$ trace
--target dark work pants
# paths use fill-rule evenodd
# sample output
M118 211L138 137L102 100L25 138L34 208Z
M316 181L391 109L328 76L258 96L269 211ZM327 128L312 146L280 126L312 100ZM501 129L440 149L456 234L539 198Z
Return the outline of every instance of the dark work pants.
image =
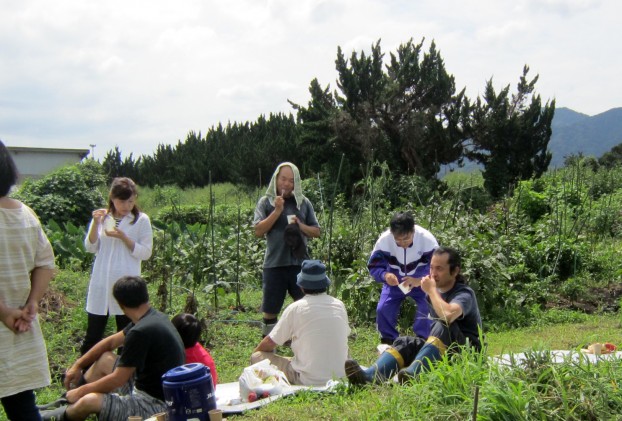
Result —
M103 339L109 315L95 315L87 312L88 318L87 330L80 351L82 356L97 343ZM122 315L115 316L117 332L122 330L124 328L132 321L126 316Z
M1 398L1 401L7 416L10 421L37 421L41 420L38 408L36 407L34 391L28 390L14 395Z
M437 337L447 348L450 353L455 351L457 346L462 346L467 344L467 339L455 322L448 326L444 323L440 321L434 321L430 333L430 337ZM420 337L406 336L401 336L394 341L392 346L400 353L404 361L405 367L409 366L416 358L418 353L426 343L426 340ZM471 340L471 346L478 350L481 349L479 342Z

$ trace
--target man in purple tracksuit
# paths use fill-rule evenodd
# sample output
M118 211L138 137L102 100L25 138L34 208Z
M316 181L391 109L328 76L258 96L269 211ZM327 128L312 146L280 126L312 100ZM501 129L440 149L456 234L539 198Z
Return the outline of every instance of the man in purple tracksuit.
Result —
M421 278L428 275L430 271L430 262L433 251L438 247L438 243L434 236L427 230L415 224L413 216L407 212L395 214L390 223L390 229L381 234L375 245L368 263L368 268L372 277L383 285L377 309L377 328L381 336L381 343L390 344L400 335L396 328L401 305L406 296L415 300L417 307L413 327L415 334L425 339L429 334L431 322L428 318L428 305L425 299L426 295L418 285Z

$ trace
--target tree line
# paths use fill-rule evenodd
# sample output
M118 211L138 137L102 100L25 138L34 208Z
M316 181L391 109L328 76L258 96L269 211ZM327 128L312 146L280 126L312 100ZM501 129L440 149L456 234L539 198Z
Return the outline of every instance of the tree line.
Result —
M433 41L425 52L423 40L416 44L412 39L397 48L386 60L379 41L372 45L370 54L354 51L348 58L339 46L335 63L338 76L335 90L313 78L309 87L310 99L307 104L291 104L296 113L263 115L253 122L220 124L203 135L190 131L185 140L173 145L160 144L153 155L123 157L118 147L106 154L102 164L110 178L120 175L133 177L139 184L148 186L176 184L180 187L200 187L212 182L228 182L247 185L266 185L277 162L292 161L300 167L305 177L318 173L340 176L340 185L351 186L365 177L370 162L386 162L395 174L434 178L443 165L460 165L467 159L482 165L486 188L492 197L502 197L517 181L539 176L546 171L552 154L547 150L555 108L555 100L544 103L535 91L538 75L530 79L528 65L524 67L515 91L511 93L509 85L497 92L491 79L487 81L482 95L474 100L468 99L464 89L457 91L454 76L447 72L441 54Z

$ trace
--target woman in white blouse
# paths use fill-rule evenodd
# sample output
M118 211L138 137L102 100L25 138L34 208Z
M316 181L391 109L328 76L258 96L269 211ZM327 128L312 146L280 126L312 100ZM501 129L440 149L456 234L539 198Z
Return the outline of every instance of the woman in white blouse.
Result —
M115 282L123 276L141 276L141 262L149 258L152 252L153 236L151 224L148 216L140 211L136 204L137 190L135 183L129 178L119 177L113 180L109 193L108 208L95 210L85 240L85 246L88 251L96 254L88 290L86 309L88 316L87 331L81 349L82 354L86 353L89 349L103 338L109 315L115 315L117 331L122 330L130 321L123 313L112 294L112 288Z

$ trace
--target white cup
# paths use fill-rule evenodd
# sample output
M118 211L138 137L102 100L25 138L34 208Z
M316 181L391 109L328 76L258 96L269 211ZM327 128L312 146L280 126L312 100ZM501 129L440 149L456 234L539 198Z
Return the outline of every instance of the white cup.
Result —
M411 291L412 287L411 287L404 282L400 283L399 282L398 286L402 291L405 294L407 294Z
M591 345L590 346L593 353L593 354L597 355L601 355L602 351L603 345L602 343L595 343Z
M296 222L295 221L296 215L287 215L287 218L288 224L292 224Z

